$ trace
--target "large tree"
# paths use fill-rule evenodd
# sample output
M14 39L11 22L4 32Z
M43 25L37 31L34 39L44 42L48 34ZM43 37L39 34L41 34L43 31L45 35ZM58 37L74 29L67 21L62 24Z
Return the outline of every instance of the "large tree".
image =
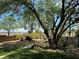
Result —
M43 29L44 29L44 32L46 34L47 38L48 38L49 44L50 45L50 48L55 48L55 49L58 48L58 42L59 42L59 39L63 33L71 26L76 23L77 21L79 21L79 17L78 17L79 15L77 15L78 13L76 13L77 6L79 5L79 1L78 0L63 0L61 1L62 5L61 6L60 22L59 19L57 18L57 20L55 21L55 20L53 20L54 23L52 24L53 25L53 27L51 27L52 29L50 29L52 34L51 34L52 35L50 39L50 37L47 29L45 28L45 26L43 25L43 22L41 20L36 10L34 7L31 3L25 3L27 7L28 6L28 8L30 8L35 14L37 18L37 20L39 21L40 24L40 23ZM58 25L57 22L58 22ZM52 15L52 14L51 14ZM59 22L58 21L59 21ZM70 22L70 23L69 22Z
M59 18L57 17L56 19L52 19L53 22L52 25L51 27L50 24L48 27L50 26L51 28L48 30L44 24L45 23L41 20L39 12L33 3L34 0L19 0L21 1L17 0L13 0L18 3L14 3L16 4L16 7L12 9L16 10L18 5L21 4L25 5L26 7L30 9L33 13L34 15L35 13L35 17L36 16L38 21L42 27L44 31L44 34L47 36L50 47L51 48L55 49L58 48L58 44L59 40L62 35L69 27L73 25L78 21L79 21L78 12L76 12L77 8L79 8L78 6L79 4L79 0L60 0L61 4L59 5L61 13L57 16L59 16ZM52 5L52 7L50 7L50 5L49 6L47 6L51 8L48 8L47 8L46 12L45 10L44 12L51 15L52 16L54 15L52 13L54 12L52 11L53 12L47 10L51 10L53 9L50 9L55 5ZM54 1L54 0L50 0L51 5L52 4ZM50 29L51 33L51 37L50 38L49 31ZM48 0L44 0L44 2L48 2L50 1ZM56 4L58 2L60 2L55 0ZM51 18L46 18L46 19L50 19ZM46 4L48 5L49 3ZM48 15L46 16L48 17Z

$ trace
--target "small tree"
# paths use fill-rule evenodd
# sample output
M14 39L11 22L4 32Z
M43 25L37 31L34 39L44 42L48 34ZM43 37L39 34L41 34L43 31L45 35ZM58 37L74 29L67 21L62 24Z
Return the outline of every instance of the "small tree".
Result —
M0 22L0 28L6 30L8 35L9 36L11 32L15 29L16 20L13 18L9 16L7 17L6 17L2 20Z

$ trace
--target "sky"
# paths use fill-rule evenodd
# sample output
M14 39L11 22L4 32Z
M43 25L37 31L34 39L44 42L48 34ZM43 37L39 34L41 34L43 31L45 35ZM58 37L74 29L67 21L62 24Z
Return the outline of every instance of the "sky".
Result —
M11 32L28 32L28 30L26 30L23 28L20 28L16 29L13 31ZM1 28L0 32L8 32L6 30L2 29Z
M1 15L0 14L0 19L1 21L4 17L9 16L11 16L15 18L17 20L21 17L16 14L12 14L14 13L11 11L8 12L6 12ZM27 32L28 30L23 29L25 28L19 28L17 29L16 29L12 32ZM23 13L24 9L23 11L24 6L19 7L21 6L18 7L20 12ZM0 29L0 32L8 32L6 30L2 29Z
M4 18L6 16L12 16L16 18L14 19L19 19L21 17L16 15L18 14L14 14L13 16L13 12L8 12L10 13L4 13L1 17L0 15L0 19L1 21L3 17ZM15 29L14 32L27 32L28 30L23 29L25 28L17 28L19 29ZM18 8L22 14L24 11L24 6L19 6ZM0 32L7 32L5 30L1 29ZM60 19L59 17L57 24L55 25L59 25L58 24L60 20ZM55 15L55 20L57 18ZM33 0L34 3L35 0ZM43 31L42 29L41 31ZM36 0L37 1L39 0ZM19 13L19 12L18 11L18 13Z
M14 17L16 20L19 20L21 16L20 16L20 14L23 14L24 11L25 10L25 6L24 5L20 6L18 8L19 11L17 13L15 12L15 14L14 14L14 11L5 12L5 13L3 13L2 15L0 15L0 20L2 20L5 16L11 16ZM13 32L27 32L28 31L28 29L26 30L24 28L19 28L14 30ZM8 32L5 30L4 29L1 29L0 32ZM43 29L39 30L43 32ZM35 0L32 1L34 4ZM18 13L18 15L17 14ZM26 9L27 10L27 9ZM17 10L16 10L17 11Z

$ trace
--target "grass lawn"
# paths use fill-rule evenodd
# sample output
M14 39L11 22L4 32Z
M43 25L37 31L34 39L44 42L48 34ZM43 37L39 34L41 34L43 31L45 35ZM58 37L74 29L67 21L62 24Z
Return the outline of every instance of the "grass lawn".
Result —
M16 50L16 52L7 56L1 59L79 59L78 57L68 56L55 52L51 52L45 51L41 49L37 48L39 49L35 48L33 49L24 49Z
M9 48L0 48L0 56L3 55L12 51L14 51L18 48L7 49Z
M9 48L0 48L0 57L2 56L5 56L6 57L0 58L0 59L79 59L79 57L69 56L68 55L64 55L57 52L52 52L52 51L46 51L46 49L42 49L42 48L36 47L34 49L26 49L26 48L17 48L17 44L15 48L11 48L10 50ZM24 46L25 45L25 46L33 43L27 42L27 43L26 42L24 43L24 42L20 43L18 46ZM14 52L13 52L14 51ZM12 53L11 53L12 52ZM5 55L6 55L6 56Z
M18 42L14 44L10 43L3 44L1 47L3 48L0 48L0 56L6 54L10 52L15 51L24 46L27 46L34 43L27 41L23 42L22 40L22 42Z

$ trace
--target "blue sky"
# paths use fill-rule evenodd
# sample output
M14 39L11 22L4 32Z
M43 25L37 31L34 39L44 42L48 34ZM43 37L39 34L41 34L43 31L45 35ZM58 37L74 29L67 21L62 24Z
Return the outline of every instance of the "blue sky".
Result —
M11 11L4 13L1 15L0 14L0 19L1 21L3 17L4 18L6 16L11 16L16 18L14 19L20 19L21 16L13 13L14 12ZM19 6L18 9L18 11L19 9L18 14L23 14L23 13L25 9L24 7L26 6L23 5L21 6ZM23 29L25 28L17 28L19 29L15 29L14 32L27 32L28 30ZM57 26L60 21L60 16L56 24ZM8 32L5 30L1 29L0 32ZM55 15L55 20L56 20L58 15ZM33 0L33 2L34 4L35 0ZM37 1L40 1L38 0L36 0L36 2L37 4ZM42 28L41 31L43 31ZM75 26L74 28L76 28ZM16 11L17 11L17 10L16 9Z
M21 16L19 15L22 14L24 11L24 5L20 6L18 8L19 11L16 10L18 14L14 14L14 12L13 11L9 11L4 13L1 15L0 14L0 19L1 21L4 17L8 16L11 16L15 18L16 20L20 19ZM19 29L15 29L14 32L26 32L28 31L23 28L17 28ZM6 30L2 29L1 28L0 32L8 32Z

